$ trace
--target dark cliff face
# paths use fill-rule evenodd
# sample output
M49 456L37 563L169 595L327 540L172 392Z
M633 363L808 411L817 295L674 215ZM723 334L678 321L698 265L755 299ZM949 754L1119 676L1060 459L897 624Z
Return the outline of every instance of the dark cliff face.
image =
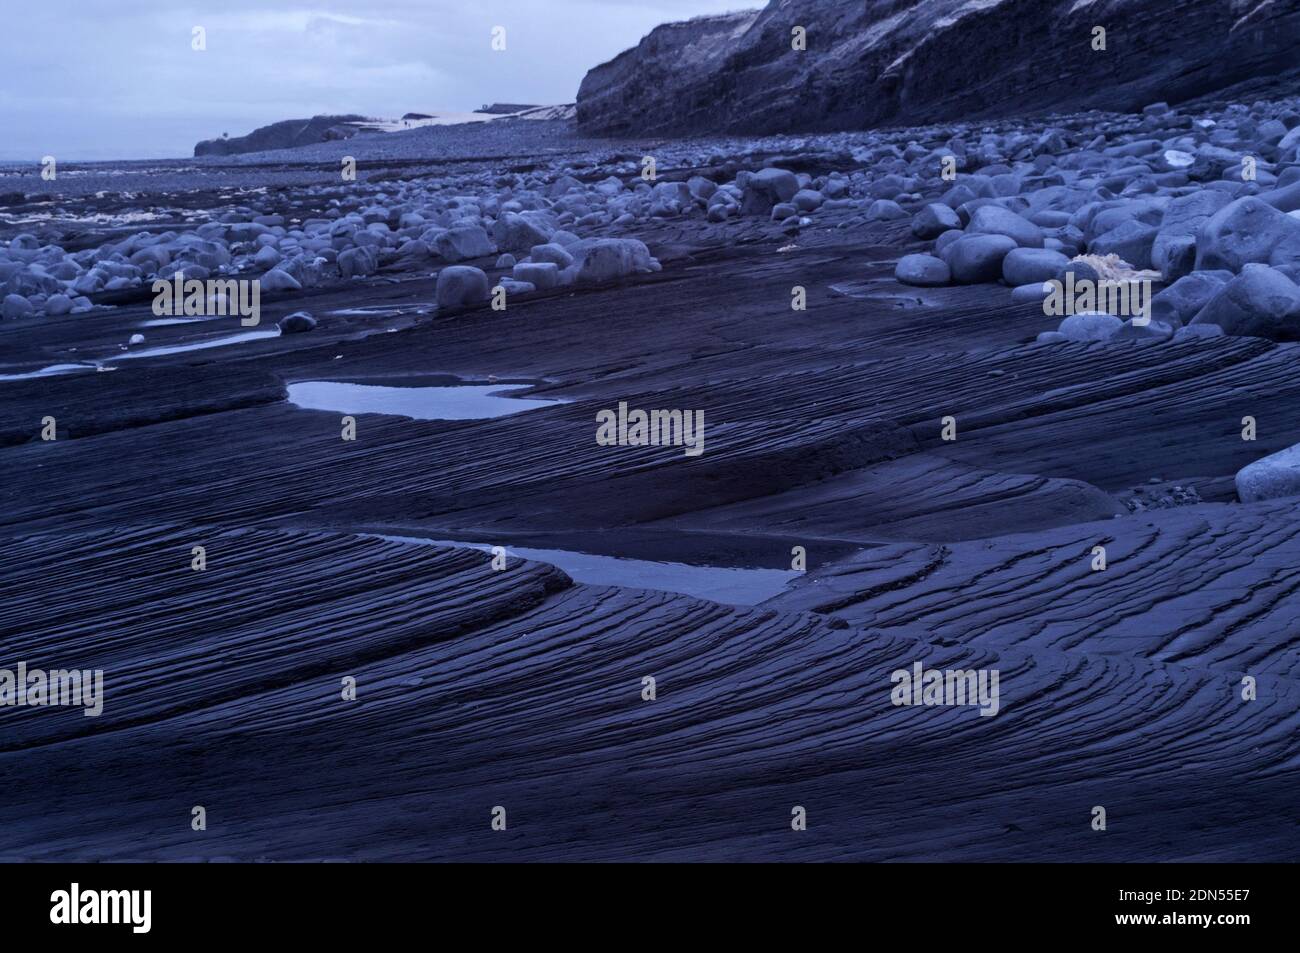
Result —
M1300 60L1300 0L878 0L773 0L762 10L669 24L652 31L638 46L587 73L577 96L578 122L585 132L607 134L694 134L847 129L1086 108L1133 110L1153 101L1179 102L1248 78L1279 72ZM805 28L807 50L792 50L792 29ZM1095 26L1105 28L1105 50L1093 50Z
M227 139L220 138L202 141L195 145L194 156L230 155L303 146L330 140L348 138L356 134L358 128L347 123L364 121L364 117L356 115L318 116L309 119L286 120L256 129L247 136Z
M611 134L638 133L662 130L687 130L712 122L708 94L710 84L723 80L722 67L751 36L761 12L749 11L743 13L701 18L658 26L636 46L605 64L588 72L580 86L577 99L577 116L580 127Z

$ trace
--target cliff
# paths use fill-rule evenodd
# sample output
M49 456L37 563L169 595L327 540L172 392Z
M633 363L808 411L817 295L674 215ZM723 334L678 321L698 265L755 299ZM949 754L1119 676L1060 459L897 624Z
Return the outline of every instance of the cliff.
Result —
M318 116L309 119L286 120L262 127L243 137L204 140L195 145L194 157L229 155L297 147L332 140L349 138L359 130L353 123L365 121L365 117L354 115Z
M832 130L1092 108L1132 110L1154 101L1178 102L1292 65L1300 38L1300 0L881 0L859 4L834 0L771 0L765 9L660 25L636 46L586 74L577 97L578 124L586 132L604 134L694 134ZM792 49L794 27L806 30L806 50ZM1093 48L1096 27L1105 29L1105 50Z

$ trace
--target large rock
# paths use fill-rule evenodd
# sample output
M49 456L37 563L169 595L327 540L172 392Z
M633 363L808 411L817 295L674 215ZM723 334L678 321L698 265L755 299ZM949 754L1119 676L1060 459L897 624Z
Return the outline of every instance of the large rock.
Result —
M449 229L435 238L435 250L445 261L456 262L494 255L497 250L484 229L478 226L462 226Z
M57 293L47 298L44 305L44 310L47 315L54 316L59 316L71 313L73 306L73 301L68 295L61 293Z
M292 291L301 290L301 283L290 274L282 269L277 268L268 271L260 277L260 287L262 292L273 291Z
M1285 187L1279 188L1259 194L1259 198L1268 204L1284 212L1300 210L1300 181Z
M1044 282L1054 279L1070 261L1063 253L1047 249L1027 248L1016 248L1007 254L1002 263L1002 278L1012 287Z
M941 257L950 268L953 281L960 284L995 282L1001 278L1003 261L1009 252L1017 247L1016 241L1006 235L966 235L944 248Z
M1179 102L1253 76L1271 77L1293 63L1300 40L1300 12L1294 2L1252 3L1217 0L1110 0L1105 5L1069 0L911 0L849 4L841 0L783 0L755 10L657 26L636 47L589 71L577 92L577 118L585 131L621 135L857 129L887 124L910 125L1002 115L1076 111L1085 107L1130 112L1157 101ZM1094 25L1106 26L1109 48L1103 53L1088 49ZM806 28L807 50L792 50L791 31L795 24ZM1051 64L1050 81L1044 81L1044 64Z
M1271 266L1285 271L1292 276L1294 281L1300 273L1300 228L1294 227L1288 227L1276 245L1271 250L1268 261ZM1300 212L1290 212L1287 216L1300 226Z
M941 259L930 255L920 254L912 254L901 257L896 267L895 276L898 281L905 284L924 287L942 286L948 284L951 278L949 266Z
M791 201L799 190L798 180L794 173L781 168L766 168L739 179L742 189L741 212L746 215L768 215L775 205Z
M530 257L533 262L548 262L553 263L559 268L565 268L573 263L573 255L561 245L553 243L532 247Z
M314 330L318 323L310 312L298 311L281 318L277 323L281 335L304 333Z
M261 248L254 256L254 264L261 269L270 269L279 264L283 257L279 251L273 246L267 245Z
M1250 463L1236 473L1235 482L1239 499L1243 502L1252 502L1300 494L1300 443Z
M438 307L455 307L475 304L485 301L489 296L489 284L487 274L477 267L458 265L452 265L442 269L438 276L435 293Z
M640 272L660 271L659 262L652 257L644 243L634 239L589 239L574 243L567 248L573 256L576 279L587 284L612 280Z
M1196 253L1195 237L1190 236L1175 236L1163 247L1163 260L1159 272L1163 282L1170 284L1194 272Z
M1041 228L1016 213L997 205L983 205L973 211L969 224L966 229L967 234L1002 235L1013 239L1017 246L1029 248L1042 248L1044 244L1044 236Z
M512 276L516 282L531 284L536 289L548 289L554 287L559 283L560 271L559 267L555 262L524 262L518 263L514 266Z
M918 238L925 240L935 239L946 231L962 227L960 218L952 208L942 202L927 205L913 217L911 228L912 234Z
M374 273L378 267L378 256L374 248L367 246L356 246L340 252L337 258L337 264L344 279L367 276Z
M1196 270L1221 269L1239 272L1245 264L1268 262L1277 246L1286 244L1300 234L1300 221L1255 197L1248 196L1231 202L1205 221L1197 236Z
M1152 265L1152 248L1158 233L1156 226L1142 224L1138 221L1129 221L1101 235L1089 244L1089 253L1103 256L1113 254L1137 269L1149 269Z
M25 297L15 294L7 294L0 305L0 316L9 319L29 316L35 312L32 305Z
M493 225L493 238L501 250L510 252L525 251L536 245L544 244L552 240L556 227L553 217L548 213L533 211L518 213L506 210Z
M1262 337L1274 340L1300 340L1300 288L1283 274L1265 265L1253 263L1244 266L1241 273L1225 285L1193 318L1191 325L1212 324L1220 326L1226 334Z
M1042 304L1052 291L1052 286L1046 282L1030 282L1032 283L1015 286L1011 290L1011 299L1014 304Z
M1119 333L1124 323L1120 318L1103 312L1084 312L1067 316L1061 323L1057 331L1070 341L1107 341Z
M864 218L868 221L892 221L907 218L907 214L898 203L888 199L879 199L871 203Z
M1178 239L1194 238L1206 221L1232 201L1226 192L1213 189L1202 189L1187 195L1176 198L1167 206L1151 252L1151 266L1164 272L1170 252L1179 244Z
M1203 271L1184 276L1153 297L1151 301L1151 318L1176 326L1190 322L1196 315L1234 276L1229 271Z
M1140 321L1133 319L1128 319L1114 336L1112 340L1142 340L1165 341L1169 340L1175 332L1173 326L1165 322L1153 320Z

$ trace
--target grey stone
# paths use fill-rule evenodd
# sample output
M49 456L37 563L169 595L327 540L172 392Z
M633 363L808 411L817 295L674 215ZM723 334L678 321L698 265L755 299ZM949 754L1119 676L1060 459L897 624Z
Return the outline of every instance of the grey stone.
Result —
M1184 276L1153 297L1151 301L1151 318L1177 326L1188 322L1234 277L1230 271L1203 271Z
M497 250L484 229L478 226L463 226L449 229L438 236L434 244L434 249L445 261L456 262L484 257L495 254Z
M1002 263L1007 254L1018 246L1013 238L999 234L968 234L946 247L941 256L950 268L953 281L959 284L969 284L998 281L1002 274Z
M1176 331L1172 326L1164 322L1151 319L1143 323L1137 323L1138 318L1125 321L1120 329L1114 336L1114 340L1157 340L1162 341L1169 340Z
M517 282L526 282L531 284L537 289L548 289L559 285L560 267L556 262L550 261L538 262L520 262L514 266L512 278Z
M1268 263L1275 248L1300 230L1300 222L1257 198L1248 196L1233 201L1206 220L1198 233L1196 270L1221 269L1239 272L1246 263Z
M358 246L339 252L337 262L341 275L345 280L355 276L366 276L374 273L378 267L378 255L372 247L366 246Z
M1041 304L1050 292L1050 286L1045 282L1039 281L1013 287L1011 297L1014 304Z
M474 266L454 265L443 268L437 278L435 294L438 307L453 307L476 304L485 301L489 296L489 283L486 273Z
M1163 257L1158 269L1161 273L1161 279L1166 283L1173 283L1180 279L1193 273L1195 268L1196 246L1194 236L1177 236L1166 242L1162 250ZM1153 249L1153 267L1155 265Z
M1194 246L1197 233L1209 218L1231 202L1231 198L1224 192L1203 189L1171 200L1165 211L1151 254L1152 267L1164 272L1169 251L1188 241Z
M974 210L966 230L968 235L999 235L1011 238L1017 246L1030 248L1043 248L1044 236L1041 228L1014 212L996 205L984 205Z
M301 283L286 271L277 268L269 271L262 275L260 279L261 291L278 291L301 290Z
M1283 274L1265 265L1251 263L1244 266L1241 273L1225 285L1192 319L1192 324L1217 324L1229 335L1265 337L1274 340L1300 340L1300 288Z
M1211 324L1204 324L1200 325L1192 325L1180 328L1174 333L1174 342L1190 339L1198 339L1224 336L1224 332L1219 326Z
M1120 331L1123 323L1118 317L1102 312L1085 312L1067 316L1061 323L1058 329L1069 341L1107 341Z
M268 245L261 248L254 256L254 264L258 267L264 269L270 269L279 264L283 256L275 247Z
M743 215L768 215L776 204L790 201L799 192L799 182L794 173L780 168L766 168L743 177L741 205Z
M947 285L952 277L948 264L939 258L923 254L904 255L899 261L895 273L896 279L905 284L926 287Z
M965 236L965 232L959 229L949 229L935 239L933 251L934 255L940 255L946 247Z
M48 315L55 316L59 316L71 313L73 306L72 300L67 294L57 293L48 297L45 302L43 310Z
M1114 254L1137 269L1148 269L1152 267L1152 248L1159 229L1155 226L1147 225L1135 220L1131 220L1101 235L1089 244L1089 253L1103 255Z
M560 269L565 268L572 264L574 260L573 256L564 246L554 243L535 246L531 249L530 258L535 262L550 262L556 264Z
M871 204L866 213L866 220L871 221L892 221L907 218L907 213L896 202L886 199L878 199Z
M1007 284L1014 287L1036 283L1040 286L1044 282L1055 278L1068 263L1069 259L1062 253L1042 248L1022 248L1018 247L1008 253L1002 263L1002 277Z
M946 204L933 203L925 206L912 218L911 231L915 237L925 240L936 239L946 231L961 228L961 220L955 211Z
M1300 494L1300 443L1255 461L1237 472L1235 482L1239 499L1243 502L1254 502Z
M536 287L532 283L517 281L512 278L507 276L502 278L498 285L510 296L520 294L532 293L536 291Z
M515 252L528 249L536 245L550 242L555 232L553 221L547 213L533 212L516 213L508 210L499 217L493 227L493 239L501 250Z
M805 213L814 211L821 207L824 201L823 193L810 189L802 189L792 198L791 203L799 213Z
M587 283L609 281L638 272L659 271L659 263L651 257L644 243L634 239L588 239L576 243L568 248L574 256L574 274L577 281Z
M277 323L281 335L310 332L315 329L318 321L307 311L297 311L280 319Z
M0 306L0 315L7 319L25 317L33 314L35 309L25 297L15 294L9 294L4 297L3 302Z

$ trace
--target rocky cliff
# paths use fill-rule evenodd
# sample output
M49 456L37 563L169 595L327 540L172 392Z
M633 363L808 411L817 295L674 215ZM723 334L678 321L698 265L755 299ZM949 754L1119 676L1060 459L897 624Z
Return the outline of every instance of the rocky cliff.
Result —
M1300 0L876 0L860 3L837 0L771 0L765 9L664 25L655 29L637 46L587 73L576 100L579 124L587 132L609 134L695 134L864 128L885 123L918 124L952 119L1087 108L1129 110L1157 100L1176 102L1293 65L1300 42ZM806 30L806 50L793 49L794 28Z
M204 140L195 145L194 156L229 155L297 147L332 140L349 138L360 130L354 123L365 122L365 117L354 115L318 116L307 119L286 120L262 127L243 137Z

